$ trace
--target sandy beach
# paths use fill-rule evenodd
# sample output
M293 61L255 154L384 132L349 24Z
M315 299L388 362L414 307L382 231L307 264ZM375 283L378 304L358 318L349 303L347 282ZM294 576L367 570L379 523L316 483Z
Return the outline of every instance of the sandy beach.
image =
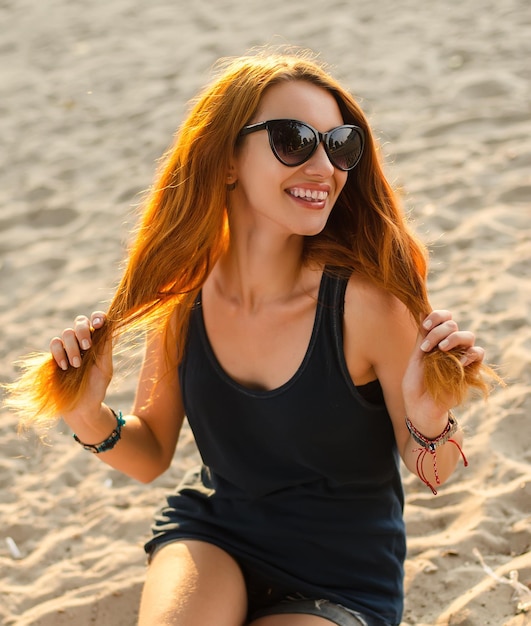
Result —
M333 66L333 72L358 97L382 144L388 176L402 190L404 205L431 251L430 289L433 307L450 309L462 327L471 328L508 384L495 390L488 402L475 398L456 411L467 435L466 452L469 460L434 497L418 479L404 473L408 551L406 566L406 606L402 626L522 626L531 624L531 152L531 7L528 0L469 0L438 2L415 0L293 0L194 0L84 0L0 0L0 382L10 382L16 375L16 359L30 352L46 350L50 339L81 314L106 306L115 284L142 193L150 185L157 162L184 116L189 99L209 80L212 65L220 57L244 54L251 46L286 43L312 48ZM41 444L37 433L17 434L17 418L2 407L0 429L0 623L6 626L134 626L145 569L144 541L149 537L152 514L198 457L189 429L184 429L172 467L154 483L144 486L114 471L75 444L66 425L59 423ZM122 361L108 398L109 405L129 410L135 387L136 354Z

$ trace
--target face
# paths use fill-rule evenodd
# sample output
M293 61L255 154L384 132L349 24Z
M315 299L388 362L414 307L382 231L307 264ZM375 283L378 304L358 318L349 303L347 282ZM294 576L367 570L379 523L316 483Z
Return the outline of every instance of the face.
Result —
M321 143L309 160L299 166L291 167L282 164L274 155L269 144L268 133L266 129L244 136L233 160L233 175L237 183L236 190L231 193L231 210L239 220L245 219L252 225L287 235L316 235L324 228L335 202L347 179L347 172L335 168L329 160ZM264 95L260 107L251 123L261 122L273 119L295 119L306 123L323 133L344 123L337 103L332 95L324 89L310 83L301 81L291 81L271 86Z

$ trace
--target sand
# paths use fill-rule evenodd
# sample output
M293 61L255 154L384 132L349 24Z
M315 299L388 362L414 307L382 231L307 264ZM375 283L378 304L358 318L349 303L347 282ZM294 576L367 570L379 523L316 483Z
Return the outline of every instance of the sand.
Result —
M0 0L0 381L13 380L16 359L32 350L46 350L50 338L78 315L106 305L116 279L141 192L149 186L157 161L181 120L188 101L209 78L209 69L218 57L244 53L250 46L282 41L311 47L335 67L335 73L359 97L383 145L389 177L400 188L420 234L432 247L430 283L433 306L451 309L462 326L473 330L509 383L487 402L475 398L457 411L467 433L468 468L461 467L435 498L414 476L405 476L408 547L404 625L519 626L531 623L531 613L518 612L531 580L531 432L529 427L531 372L531 208L531 11L528 0L466 0L442 2L374 0L267 0L153 0L68 1ZM7 626L134 625L145 568L142 544L148 536L152 514L197 456L189 430L185 429L172 468L152 484L143 486L113 471L73 443L67 428L59 423L43 446L35 434L18 437L16 418L2 408L0 432L0 622ZM109 393L110 404L128 410L134 390L135 372L123 371Z

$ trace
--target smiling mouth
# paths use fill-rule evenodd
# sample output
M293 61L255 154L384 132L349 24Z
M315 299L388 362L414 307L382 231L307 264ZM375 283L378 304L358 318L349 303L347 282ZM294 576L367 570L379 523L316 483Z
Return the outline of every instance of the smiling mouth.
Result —
M291 196L302 199L312 202L322 202L326 200L328 196L328 191L318 190L313 190L301 188L293 188L288 190L288 192Z

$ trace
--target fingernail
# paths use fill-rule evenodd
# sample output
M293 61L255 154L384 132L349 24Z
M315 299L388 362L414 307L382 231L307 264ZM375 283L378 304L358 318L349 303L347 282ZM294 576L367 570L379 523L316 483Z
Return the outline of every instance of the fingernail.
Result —
M430 348L430 343L429 341L425 341L425 342L421 344L421 350L428 352Z
M465 366L468 362L468 357L465 355L463 355L459 360L462 365Z
M432 320L428 319L423 322L423 327L427 330L429 330L433 325L433 324Z
M78 368L81 366L81 362L80 358L76 356L76 357L73 358L72 363L73 367Z
M443 349L447 347L448 347L449 343L450 342L446 339L445 339L438 344L439 348Z
M93 326L100 325L102 323L102 319L99 317L95 317L93 321Z
M65 359L60 362L60 366L63 371L66 371L68 369L68 365Z
M90 347L90 343L88 339L84 339L81 343L83 350L88 350Z

